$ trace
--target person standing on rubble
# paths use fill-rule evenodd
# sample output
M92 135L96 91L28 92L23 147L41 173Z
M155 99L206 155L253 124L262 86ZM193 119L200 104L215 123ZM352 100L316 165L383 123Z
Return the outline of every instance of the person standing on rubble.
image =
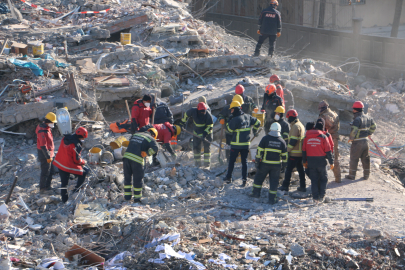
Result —
M227 124L232 117L231 109L229 104L224 107L219 114L218 118L220 123L223 127L225 130L225 135L226 143L229 148L225 150L226 153L226 157L229 163L230 154L230 145L232 138L232 133L228 131L228 130L225 125ZM234 101L236 101L243 105L244 101L241 95L236 94L233 98L231 103Z
M51 191L52 171L52 161L54 157L54 144L52 132L52 128L54 128L54 124L57 123L56 115L50 111L45 117L45 119L42 123L38 125L36 129L37 141L38 159L40 163L41 168L40 181L39 188L40 186L40 194L45 194Z
M282 98L284 104L284 92L283 88L280 83L281 81L281 80L278 75L272 74L269 79L270 83L275 85L276 87L276 94Z
M199 102L196 108L192 108L185 112L180 125L181 129L185 125L189 117L193 118L194 125L194 129L193 134L201 138L193 137L193 143L194 160L196 168L201 166L201 146L203 143L204 151L204 167L209 167L211 159L210 144L203 139L205 139L210 142L213 140L213 119L211 114L208 110L207 105L203 102Z
M359 159L361 159L363 167L363 179L368 181L370 173L370 164L369 147L367 138L371 136L376 130L377 126L373 119L368 115L364 114L364 105L361 101L357 101L353 104L352 111L354 115L354 120L351 127L351 132L349 136L349 143L352 143L350 151L350 164L349 175L344 176L346 179L355 180Z
M228 183L232 183L232 176L234 165L239 154L241 155L242 171L242 179L243 183L242 186L245 186L247 181L247 159L249 151L251 129L253 128L254 137L256 137L258 129L260 126L261 122L256 118L244 113L241 108L241 104L237 101L233 101L230 106L232 115L232 119L226 125L229 132L232 134L230 156L227 174L223 180Z
M171 155L171 156L175 158L177 156L170 144L172 137L177 136L181 133L181 127L177 125L173 125L168 122L166 122L162 124L154 124L153 126L157 131L158 133L157 142L162 143L163 143L163 148L168 151ZM159 163L157 159L157 154L156 152L153 156L153 164L155 165L159 165Z
M70 174L78 176L77 184L73 191L74 193L78 191L84 182L89 170L88 168L84 166L87 162L81 158L82 145L84 141L88 136L88 132L86 128L80 126L75 132L75 134L69 135L65 135L61 143L56 156L54 160L54 165L59 169L59 173L61 180L61 192L62 202L66 203L68 199L68 194L67 187L69 182Z
M284 119L285 108L282 106L278 106L275 111L274 121L281 125L281 134L282 138L286 143L288 140L290 129L289 125Z
M282 23L281 20L281 13L276 9L278 5L278 0L270 0L270 6L262 11L259 20L259 28L260 28L257 32L260 36L257 44L255 49L254 56L256 57L260 55L260 50L262 45L267 38L269 38L269 49L268 56L272 57L275 49L276 39L281 36Z
M270 128L270 133L262 138L257 149L257 153L255 159L255 165L257 170L254 181L252 193L249 195L254 198L260 198L260 194L263 182L269 173L269 204L273 204L277 203L277 190L279 182L279 177L280 173L286 165L287 161L287 147L285 141L281 137L280 133L282 129L279 123L273 123Z
M275 118L275 112L276 108L280 106L284 106L283 102L281 98L281 97L276 94L276 88L273 84L269 84L266 88L265 93L263 98L263 102L261 110L262 112L266 112L265 123L264 125L265 133L268 134L271 124L275 121L274 116Z
M235 93L236 95L240 95L243 99L242 106L241 108L244 113L249 114L251 115L255 108L258 108L258 106L256 105L251 97L244 94L245 90L244 86L240 84L238 84L235 88Z
M299 174L300 182L300 186L296 189L302 192L306 192L306 187L305 174L302 161L302 144L305 134L305 130L303 125L298 118L298 114L296 110L289 110L286 116L291 126L288 138L288 143L287 147L288 155L287 167L285 173L285 178L282 185L278 190L285 191L289 191L290 182L293 169L297 168Z
M328 159L330 166L331 170L333 170L333 162L332 148L329 143L327 138L324 133L324 127L325 121L321 118L316 121L315 128L307 131L303 144L303 159L304 167L308 169L308 173L311 180L311 187L313 199L316 203L323 203L326 192L326 188L328 180L326 168Z
M340 183L341 181L341 174L339 160L338 161L339 155L338 144L339 136L338 132L340 128L340 124L339 117L336 112L332 111L329 107L329 105L327 101L324 100L319 103L318 108L320 113L318 117L324 119L325 123L325 131L330 133L330 138L332 141L330 143L333 148L332 151L334 155L334 168L333 172L335 177L335 182Z
M136 100L132 108L131 115L131 132L132 134L136 132L141 128L149 124L150 120L150 116L152 115L152 110L150 107L151 102L152 98L149 94L147 94L143 96L142 100L140 99Z
M124 199L129 202L132 198L132 190L135 204L141 200L142 194L144 171L144 167L145 163L144 158L148 156L152 156L158 152L158 145L156 141L158 134L157 130L154 128L150 128L144 132L138 132L132 135L127 149L123 157L124 177Z
M205 96L200 96L198 99L199 104L201 102L205 103L207 107L207 110L210 114L211 112L211 110L208 104L207 103Z
M154 120L154 124L163 124L167 122L173 125L174 121L173 116L173 114L168 106L165 102L158 100L157 99L156 106L152 106L156 109Z

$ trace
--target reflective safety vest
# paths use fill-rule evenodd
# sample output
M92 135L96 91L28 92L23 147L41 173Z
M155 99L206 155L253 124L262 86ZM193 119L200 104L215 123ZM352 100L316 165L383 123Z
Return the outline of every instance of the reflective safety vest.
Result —
M291 124L291 128L289 133L287 149L291 156L301 157L302 155L302 143L304 139L305 135L305 129L301 122L297 119L292 123Z
M281 162L287 163L287 149L285 141L280 137L274 137L269 135L265 135L261 140L257 149L256 159L261 159L261 162L268 164L272 164L277 165L283 163Z
M229 132L232 133L232 137L230 145L231 145L231 148L238 149L247 149L249 148L251 136L250 135L252 127L256 131L260 126L261 122L256 118L242 112L242 114L234 117L226 125Z
M158 152L158 146L154 138L147 132L138 132L140 133L136 133L131 137L127 150L124 155L123 158L129 159L136 162L141 164L144 165L144 159L142 156L141 152L146 152L149 156L153 155Z
M352 125L351 130L351 132L348 138L354 141L362 140L366 140L368 136L372 135L375 131L377 126L374 121L370 116L363 114L363 112L359 112L359 113L354 114L355 118Z
M197 108L192 108L188 110L188 111L184 113L184 116L181 121L182 121L183 126L187 121L189 117L193 118L194 127L194 131L193 133L198 136L202 136L204 131L208 134L207 135L212 133L213 125L213 121L211 113L207 110L205 114L204 115L198 114L198 112Z

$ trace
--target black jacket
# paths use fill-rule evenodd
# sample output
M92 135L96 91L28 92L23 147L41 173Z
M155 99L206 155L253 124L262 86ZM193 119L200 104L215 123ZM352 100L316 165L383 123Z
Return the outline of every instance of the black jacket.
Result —
M219 122L222 118L223 119L225 120L225 124L227 124L232 117L230 106L231 105L225 105L219 114L218 118ZM225 130L226 133L230 134L227 128Z
M290 129L289 125L283 118L278 121L275 121L280 124L281 128L281 134L283 139L287 142L288 140Z
M197 108L191 108L186 113L185 111L184 116L181 121L183 126L187 121L189 117L193 117L194 129L194 133L198 136L202 136L205 138L207 135L212 133L213 125L213 121L211 113L207 110L205 114L204 115L198 114L198 112Z
M232 118L227 125L227 128L230 133L232 133L231 148L238 149L248 149L250 144L250 138L251 129L252 125L255 133L260 126L261 122L255 118L247 114L241 113L242 114L232 117Z
M173 115L170 109L166 103L162 102L161 102L157 104L154 121L154 124L162 124L166 122L169 122L170 124L174 124Z
M281 13L274 8L270 6L262 11L259 20L260 31L262 35L275 35L282 30L281 15Z
M144 159L141 154L142 151L146 152L148 156L151 156L158 152L158 147L157 143L153 137L147 132L138 132L133 135L130 139L130 141L127 149L123 157L124 158L134 161L143 165L144 165Z
M257 105L256 105L251 97L246 95L242 95L244 102L241 107L243 112L248 114L252 114L254 108L257 108Z
M261 159L261 162L268 164L272 164L276 165L287 162L287 147L285 141L280 137L274 137L269 135L265 135L261 140L257 149L256 159Z
M374 133L377 126L374 121L368 114L364 114L363 112L359 112L354 114L354 120L351 127L351 132L349 138L350 139L355 141L360 140L367 140L367 137L373 134Z
M264 95L263 100L263 104L261 110L265 110L267 115L266 114L266 119L271 120L269 119L274 119L275 113L275 109L279 106L283 106L284 104L282 98L279 96L278 96L275 92L270 95L269 96L266 92Z

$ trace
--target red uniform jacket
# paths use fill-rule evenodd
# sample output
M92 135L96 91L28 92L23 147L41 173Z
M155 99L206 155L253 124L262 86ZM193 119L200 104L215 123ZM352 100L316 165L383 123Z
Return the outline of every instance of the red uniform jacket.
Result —
M75 133L74 135L67 135L63 138L57 154L54 160L54 165L61 170L70 173L78 175L83 175L84 170L83 169L83 165L85 165L85 161L81 159L80 155L82 148L82 144Z
M158 142L162 142L166 144L166 143L170 143L171 137L172 139L173 134L175 134L173 127L169 122L165 122L164 124L155 124L153 125L156 130L158 131L158 135L157 140Z
M331 135L328 131L324 131L325 136L326 136L331 148L331 151L333 154L334 150L334 144L333 139Z
M331 152L331 147L326 136L323 131L317 130L308 130L306 134L303 144L302 151L303 149L303 163L308 162L308 167L321 167L327 165L326 160L327 158L330 164L333 164L333 158Z
M50 158L54 158L54 147L53 136L51 132L51 129L47 124L43 123L39 125L38 125L36 129L37 139L37 149L41 149L42 145L43 147L44 145L49 152Z
M282 98L283 102L283 104L285 103L284 98L284 91L281 85L279 84L277 84L276 87L276 94Z
M143 103L141 99L134 101L134 105L132 108L131 115L132 121L132 125L135 129L130 131L133 133L146 125L148 125L150 120L149 119L149 118L152 114L152 110L150 107L146 107Z

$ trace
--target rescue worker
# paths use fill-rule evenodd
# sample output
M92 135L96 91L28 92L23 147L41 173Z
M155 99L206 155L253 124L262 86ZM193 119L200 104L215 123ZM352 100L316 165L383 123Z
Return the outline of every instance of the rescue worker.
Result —
M306 192L305 174L302 162L302 144L305 134L305 130L303 125L298 118L298 114L296 110L289 110L286 116L290 125L290 129L287 148L288 153L288 157L287 166L285 173L285 177L282 186L278 189L284 191L288 191L291 179L292 172L294 168L297 168L298 174L299 172L300 186L296 189L302 192Z
M263 98L263 102L261 110L262 112L266 112L265 124L264 125L266 135L269 131L271 125L274 121L275 113L276 108L280 106L284 106L282 99L276 93L276 88L273 84L269 84L266 88L265 93Z
M236 95L240 95L243 99L242 107L241 107L243 112L251 115L254 110L255 109L259 107L256 105L251 97L244 94L245 90L244 86L240 84L238 84L235 88L235 93Z
M278 5L278 0L270 0L270 6L262 11L259 20L259 28L260 28L257 32L260 36L253 56L259 56L261 47L265 40L269 37L269 49L268 56L272 57L275 49L276 39L281 36L282 23L281 22L281 13L276 9Z
M141 128L149 124L150 120L150 116L152 115L152 110L150 107L151 102L152 98L149 94L147 94L143 96L142 100L140 99L136 100L132 108L131 115L131 130L132 134L136 132Z
M207 103L205 96L201 96L198 98L198 102L202 102L206 104L207 108L207 111L211 113L211 110L208 104Z
M328 180L326 168L327 164L326 158L329 162L331 170L333 170L333 162L332 149L326 137L323 133L324 125L324 121L321 117L316 123L315 128L306 132L306 136L303 143L303 158L304 166L308 169L308 173L311 180L311 187L313 199L317 203L325 201L324 200Z
M62 202L66 203L68 199L68 195L67 188L69 182L70 174L78 176L77 184L73 192L77 192L84 182L89 170L89 169L83 165L86 165L86 161L81 158L82 145L84 141L88 136L88 132L86 128L80 126L75 132L75 134L69 135L65 135L62 140L56 156L53 163L59 170L59 174L61 179L61 192Z
M283 138L287 143L290 130L289 124L284 120L284 118L285 108L282 106L278 106L275 111L275 115L274 118L275 122L279 123L281 127L281 132L282 140Z
M41 167L40 182L39 186L41 194L45 194L49 191L51 191L52 171L52 161L54 157L54 144L52 132L52 128L54 128L54 124L57 123L56 115L52 112L46 113L45 119L42 123L38 125L36 129L38 158Z
M325 131L329 132L331 136L333 143L334 165L334 169L333 171L335 179L335 182L340 183L341 181L341 174L339 160L339 154L338 145L340 124L339 117L336 112L332 111L329 107L329 105L327 101L324 100L319 103L318 107L319 113L320 111L319 118L325 119Z
M283 89L284 99L284 105L287 110L294 109L294 98L292 92L288 89L286 88L286 84L284 80L281 80L279 83L280 87L284 88Z
M181 133L181 127L177 125L173 125L168 122L166 122L162 124L154 124L153 127L157 130L158 136L156 140L159 143L163 143L163 148L168 151L171 155L171 156L175 158L177 156L170 144L172 137L177 136ZM159 163L157 159L157 154L156 152L153 156L153 161L154 165L159 165Z
M154 128L150 128L144 132L138 132L132 135L127 149L123 157L124 181L124 199L129 202L132 198L132 189L133 191L134 203L140 202L142 196L142 192L144 172L144 167L145 163L144 158L148 156L152 156L158 152L158 146L156 141L155 141L158 136L158 131Z
M201 146L203 143L204 151L204 166L209 168L211 159L210 144L203 139L205 139L210 142L213 140L213 136L212 132L213 128L213 119L211 113L207 111L208 107L204 102L199 102L197 108L192 108L185 112L180 125L181 129L185 124L190 116L193 118L194 125L194 129L193 133L200 138L194 136L193 141L194 162L196 167L201 167Z
M224 179L227 183L232 183L232 176L234 165L239 154L241 155L242 171L242 179L243 183L242 186L245 186L247 181L247 159L249 151L250 139L250 133L253 126L253 133L256 138L257 132L260 126L261 122L257 119L245 113L241 110L241 106L240 102L233 101L230 106L232 115L232 119L227 123L227 127L228 131L232 134L230 156L227 174Z
M226 143L230 148L230 144L232 139L232 133L228 131L228 130L225 125L227 124L232 117L230 106L230 104L224 107L219 114L218 118L220 123L223 127L225 130L225 135ZM233 98L231 102L236 101L243 105L244 101L241 95L236 94ZM230 152L230 149L226 149L225 151L226 153L226 157L229 163Z
M269 80L270 82L270 84L274 84L276 87L276 94L282 98L284 104L284 92L283 88L280 83L281 79L280 80L279 76L274 74L275 75L271 75Z
M174 123L173 114L168 106L165 102L158 100L157 100L155 108L156 108L156 110L154 118L154 124L162 124L168 122L171 124L173 124Z
M367 137L371 136L375 131L377 127L374 121L370 116L363 113L364 108L364 104L360 101L356 101L353 105L353 109L354 119L353 123L351 127L351 132L349 138L349 142L352 142L350 153L350 164L349 175L346 175L346 179L355 180L359 160L360 158L363 166L363 179L368 181L370 173L370 164L369 147Z
M273 204L277 203L277 187L278 189L280 171L285 167L287 160L287 147L285 141L281 137L281 127L279 123L273 123L270 128L270 133L262 138L257 149L257 153L255 159L255 165L257 170L254 181L252 193L249 195L255 198L259 198L263 182L269 173L269 204Z

